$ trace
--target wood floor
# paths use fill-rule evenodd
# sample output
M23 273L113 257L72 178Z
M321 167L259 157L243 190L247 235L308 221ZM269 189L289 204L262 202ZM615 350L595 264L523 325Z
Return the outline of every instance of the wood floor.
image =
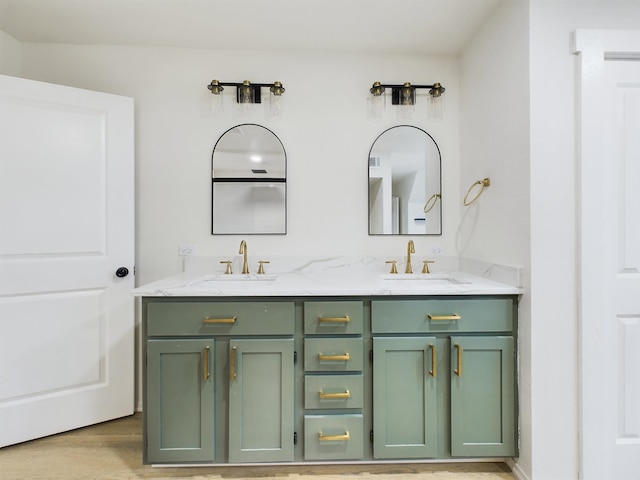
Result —
M263 467L217 467L161 468L142 465L141 415L137 414L132 416L54 436L0 449L0 480L121 480L144 479L203 480L227 478L235 479L304 480L383 480L465 480L469 479L496 480L511 480L515 478L504 463L407 464L346 466L342 465Z

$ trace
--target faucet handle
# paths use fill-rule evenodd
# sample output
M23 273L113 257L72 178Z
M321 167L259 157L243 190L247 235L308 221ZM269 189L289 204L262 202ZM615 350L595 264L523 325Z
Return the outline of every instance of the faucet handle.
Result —
M435 261L425 260L423 260L423 266L422 273L424 274L428 274L430 273L428 264L433 263L435 263Z
M232 274L232 270L231 266L232 262L231 260L228 260L224 261L220 261L221 264L226 264L225 274Z
M391 264L392 264L390 272L392 274L396 274L398 273L396 263L397 265L397 260L388 260L384 263Z
M271 262L269 261L260 260L259 262L258 260L259 265L258 272L257 270L257 274L265 274L264 266L265 262L267 264Z

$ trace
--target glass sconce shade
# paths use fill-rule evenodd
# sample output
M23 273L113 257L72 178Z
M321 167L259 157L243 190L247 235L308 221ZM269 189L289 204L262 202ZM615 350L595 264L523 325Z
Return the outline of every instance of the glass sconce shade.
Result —
M444 108L444 99L443 95L446 89L439 83L435 83L429 91L428 106L428 114L430 119L437 120L442 120L443 116Z
M255 103L255 97L254 90L251 86L250 82L247 80L245 80L242 85L238 87L238 103L243 104L250 104Z
M273 119L276 119L282 117L284 106L284 99L282 95L271 92L269 99L268 116Z
M283 93L286 91L281 82L275 81L273 85L269 89L270 91L268 113L268 116L273 119L281 118L283 111L284 106L284 102Z
M370 120L377 121L381 120L386 107L386 102L384 93L385 89L379 81L375 81L369 91L370 95L367 101L367 118Z
M397 119L400 121L410 121L413 119L413 115L415 108L413 104L400 104L397 109Z
M411 105L415 105L415 88L411 86L410 82L406 82L400 89L399 104L404 106Z
M378 96L371 94L367 100L367 118L370 120L377 121L381 120L386 109L386 97L383 95L378 95Z
M209 108L210 112L215 114L224 111L224 106L223 101L224 95L221 93L225 90L222 85L220 85L219 81L214 79L207 87L211 94L208 99L209 103Z
M429 96L428 101L428 117L433 120L442 120L444 111L444 96Z
M213 114L224 111L224 103L223 101L224 95L219 93L217 94L213 94L209 95L209 109Z

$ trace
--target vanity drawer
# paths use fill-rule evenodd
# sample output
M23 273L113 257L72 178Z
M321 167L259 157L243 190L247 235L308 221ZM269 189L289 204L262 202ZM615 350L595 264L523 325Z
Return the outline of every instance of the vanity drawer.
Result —
M306 338L304 342L304 365L306 371L363 371L363 341L361 337L356 338Z
M459 298L407 300L378 300L372 301L372 333L411 333L434 332L476 332L509 331L513 330L514 302L512 298Z
M312 301L304 303L304 334L362 334L363 330L363 301L324 301L320 302Z
M208 336L223 335L293 335L295 328L294 302L271 302L267 301L255 302L214 302L206 301L198 302L191 301L185 302L148 302L147 307L147 331L149 336L183 336L204 335Z
M359 414L345 414L341 415L305 415L305 429L304 454L305 460L348 460L362 459L364 451L363 415Z
M349 375L305 375L305 390L304 405L306 409L333 409L356 408L363 408L364 402L364 386L362 374Z

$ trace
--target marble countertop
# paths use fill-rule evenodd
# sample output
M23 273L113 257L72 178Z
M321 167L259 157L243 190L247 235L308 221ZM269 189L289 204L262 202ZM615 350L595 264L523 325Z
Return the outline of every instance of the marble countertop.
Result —
M132 295L141 297L188 296L234 297L249 296L263 297L272 296L343 296L432 295L490 295L521 294L523 289L517 286L518 274L505 276L503 267L490 265L479 275L456 269L433 269L433 273L390 274L384 262L374 258L358 259L337 258L310 261L306 260L291 263L285 267L286 261L269 265L269 272L263 275L234 273L229 275L223 273L219 264L215 259L209 259L197 268L189 267L185 272L136 288ZM499 279L514 277L512 284L494 280L496 268L501 274ZM441 266L459 267L460 262L442 262ZM398 272L404 271L399 263Z

